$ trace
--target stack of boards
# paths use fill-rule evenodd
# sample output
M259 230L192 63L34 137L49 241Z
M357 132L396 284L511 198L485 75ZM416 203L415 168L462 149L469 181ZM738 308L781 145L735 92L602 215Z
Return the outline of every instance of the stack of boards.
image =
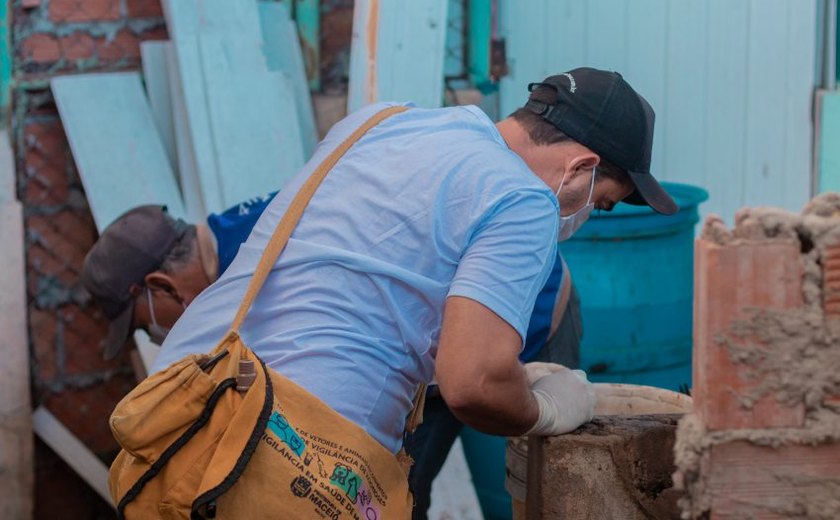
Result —
M54 78L51 85L96 224L100 230L129 208L146 203L166 204L171 214L197 222L232 205L275 190L299 170L316 145L317 134L297 32L285 6L279 3L218 0L163 0L170 40L142 43L142 76L136 72L75 75Z
M128 209L145 204L165 204L171 216L202 223L208 215L281 188L310 158L319 139L297 29L284 3L264 1L196 0L162 0L170 40L141 43L142 71L72 75L53 78L51 86L96 225L100 232ZM447 0L395 0L383 4L376 0L357 0L355 7L350 82L351 110L377 100L413 100L425 107L441 106ZM147 367L155 350L142 332L135 336Z
M142 74L135 72L84 74L53 78L51 85L97 227L101 230L127 209L142 204L166 204L171 214L196 222L241 202L280 189L313 153L318 137L297 28L284 3L256 0L162 0L170 41L152 41L141 44ZM377 100L413 101L420 106L430 108L442 105L447 0L394 1L357 0L355 5L349 92L350 111Z
M164 204L173 216L202 223L209 213L219 212L237 203L276 190L300 169L318 142L314 118L296 27L284 5L278 3L219 0L162 0L171 41L144 42L141 46L143 73L133 72L88 74L54 77L51 86L96 225L100 232L126 210L142 204ZM146 368L150 365L157 350L142 331L134 335Z

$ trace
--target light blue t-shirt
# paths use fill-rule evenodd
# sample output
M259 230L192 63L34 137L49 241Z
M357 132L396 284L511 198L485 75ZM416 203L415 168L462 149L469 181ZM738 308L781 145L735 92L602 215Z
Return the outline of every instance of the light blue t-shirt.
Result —
M372 129L344 155L319 187L243 325L241 337L266 363L318 397L348 419L356 423L394 453L400 448L406 417L418 385L432 380L445 298L456 295L479 301L506 321L524 338L537 294L545 283L555 259L559 206L553 193L506 144L491 121L476 107L413 109L387 119ZM335 125L299 174L272 200L223 276L191 303L164 343L152 371L158 371L187 354L209 352L226 333L269 238L302 183L325 157L364 121L389 104L375 104L359 110Z

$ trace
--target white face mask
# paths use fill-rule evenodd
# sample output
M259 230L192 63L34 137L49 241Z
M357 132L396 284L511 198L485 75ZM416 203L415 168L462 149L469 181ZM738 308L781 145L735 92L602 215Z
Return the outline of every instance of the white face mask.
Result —
M594 189L595 176L596 168L593 168L589 194L586 204L573 214L566 216L560 216L560 227L558 235L558 241L562 242L569 238L586 222L594 208L594 204L591 200L593 195ZM565 173L556 194L559 201L559 195L565 180L566 176Z
M162 345L171 329L162 326L157 323L153 305L153 300L150 289L146 288L146 292L151 321L151 323L148 328L148 334L151 342L157 345Z

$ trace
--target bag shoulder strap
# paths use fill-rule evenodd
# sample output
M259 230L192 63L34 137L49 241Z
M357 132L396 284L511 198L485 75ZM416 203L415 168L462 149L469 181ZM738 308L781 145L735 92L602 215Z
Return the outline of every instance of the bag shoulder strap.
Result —
M231 326L231 332L238 334L240 328L255 299L288 241L309 202L320 184L329 172L352 145L356 143L366 132L390 116L408 110L407 106L392 106L379 111L359 127L333 150L304 183L290 204L286 212L275 229L262 255L250 282Z

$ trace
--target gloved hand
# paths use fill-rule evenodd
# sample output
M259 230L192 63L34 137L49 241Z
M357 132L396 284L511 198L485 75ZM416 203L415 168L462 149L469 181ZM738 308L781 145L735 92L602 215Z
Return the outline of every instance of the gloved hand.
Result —
M530 386L539 407L539 419L525 435L538 435L545 436L558 435L572 431L592 419L597 400L594 385L588 381L585 372L578 370L571 370L561 365L546 363L540 365L552 365L528 368L529 363L525 367L530 379L532 374L537 378ZM543 373L541 377L536 376Z
M523 365L525 370L529 386L531 386L539 379L547 375L560 371L568 371L569 369L563 365L555 363L545 362L530 362Z

